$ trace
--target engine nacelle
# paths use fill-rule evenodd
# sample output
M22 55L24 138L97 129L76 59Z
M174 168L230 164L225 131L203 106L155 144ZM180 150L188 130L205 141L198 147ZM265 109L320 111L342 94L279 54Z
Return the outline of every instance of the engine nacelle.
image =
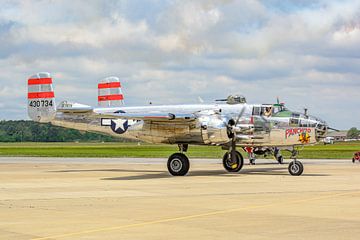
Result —
M222 119L217 115L212 115L205 118L200 119L201 129L201 133L203 141L206 144L214 144L214 145L227 143L231 140L230 139L228 135L228 130L226 124L225 124L223 119Z

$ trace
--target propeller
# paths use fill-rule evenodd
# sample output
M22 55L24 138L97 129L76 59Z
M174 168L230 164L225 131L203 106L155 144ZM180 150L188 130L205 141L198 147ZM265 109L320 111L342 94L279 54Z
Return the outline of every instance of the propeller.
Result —
M234 119L230 119L227 125L228 129L229 136L231 139L231 152L230 150L231 160L236 159L236 134L235 130L234 130L236 126L239 122L245 111L245 107L244 106L237 117L237 118L234 122Z
M330 130L334 130L332 131L340 132L340 130L334 128L328 127L326 127Z

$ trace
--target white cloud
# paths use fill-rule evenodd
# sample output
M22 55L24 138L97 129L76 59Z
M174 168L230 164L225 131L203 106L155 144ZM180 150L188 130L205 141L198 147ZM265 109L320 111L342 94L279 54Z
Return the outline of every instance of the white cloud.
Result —
M35 72L46 71L52 72L56 83L56 95L61 99L70 99L85 103L96 104L96 85L99 79L111 75L119 76L123 84L127 105L143 104L151 100L155 103L184 103L197 102L198 95L207 100L225 97L231 93L242 93L252 102L272 102L278 96L296 109L308 106L313 113L319 115L338 128L345 128L360 124L353 117L354 108L358 106L359 100L353 97L360 90L360 45L360 3L353 1L231 1L224 0L192 1L188 0L170 1L145 1L138 3L131 1L83 1L79 0L65 1L2 1L0 12L0 90L1 107L0 118L25 118L26 79Z

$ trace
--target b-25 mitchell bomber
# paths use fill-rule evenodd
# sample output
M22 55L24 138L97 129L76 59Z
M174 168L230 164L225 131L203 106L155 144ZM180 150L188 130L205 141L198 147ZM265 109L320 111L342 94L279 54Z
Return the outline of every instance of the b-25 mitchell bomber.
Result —
M243 156L236 148L243 148L249 155L253 164L255 155L272 154L280 164L283 160L280 149L286 149L292 152L292 160L288 166L289 174L294 175L301 175L303 171L303 165L297 158L297 152L296 147L316 143L325 137L329 128L325 122L308 114L291 111L278 101L276 104L248 104L243 96L230 96L211 104L173 105L125 107L120 81L117 77L109 77L101 80L98 86L98 107L92 107L87 105L65 101L56 106L52 77L46 72L33 75L28 80L28 113L30 118L35 121L44 123L49 122L55 125L85 131L107 134L123 138L136 139L150 143L177 144L179 148L179 152L173 154L168 158L167 165L170 174L176 176L182 176L188 173L190 166L189 158L185 155L189 145L206 145L221 146L225 153L222 160L224 168L229 172L238 172L242 169L244 162Z

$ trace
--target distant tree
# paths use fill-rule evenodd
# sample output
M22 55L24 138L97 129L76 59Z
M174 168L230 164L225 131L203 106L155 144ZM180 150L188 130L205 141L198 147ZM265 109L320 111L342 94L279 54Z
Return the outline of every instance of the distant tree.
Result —
M77 130L72 129L68 129L60 127L54 126L48 123L39 123L31 121L25 121L21 120L19 121L0 121L0 142L64 142L72 142L76 141L85 142L93 142L128 141L128 140L100 134L86 132L86 133L81 132Z
M359 136L360 132L356 127L352 127L352 129L351 127L347 133L347 138L353 139L357 139Z

